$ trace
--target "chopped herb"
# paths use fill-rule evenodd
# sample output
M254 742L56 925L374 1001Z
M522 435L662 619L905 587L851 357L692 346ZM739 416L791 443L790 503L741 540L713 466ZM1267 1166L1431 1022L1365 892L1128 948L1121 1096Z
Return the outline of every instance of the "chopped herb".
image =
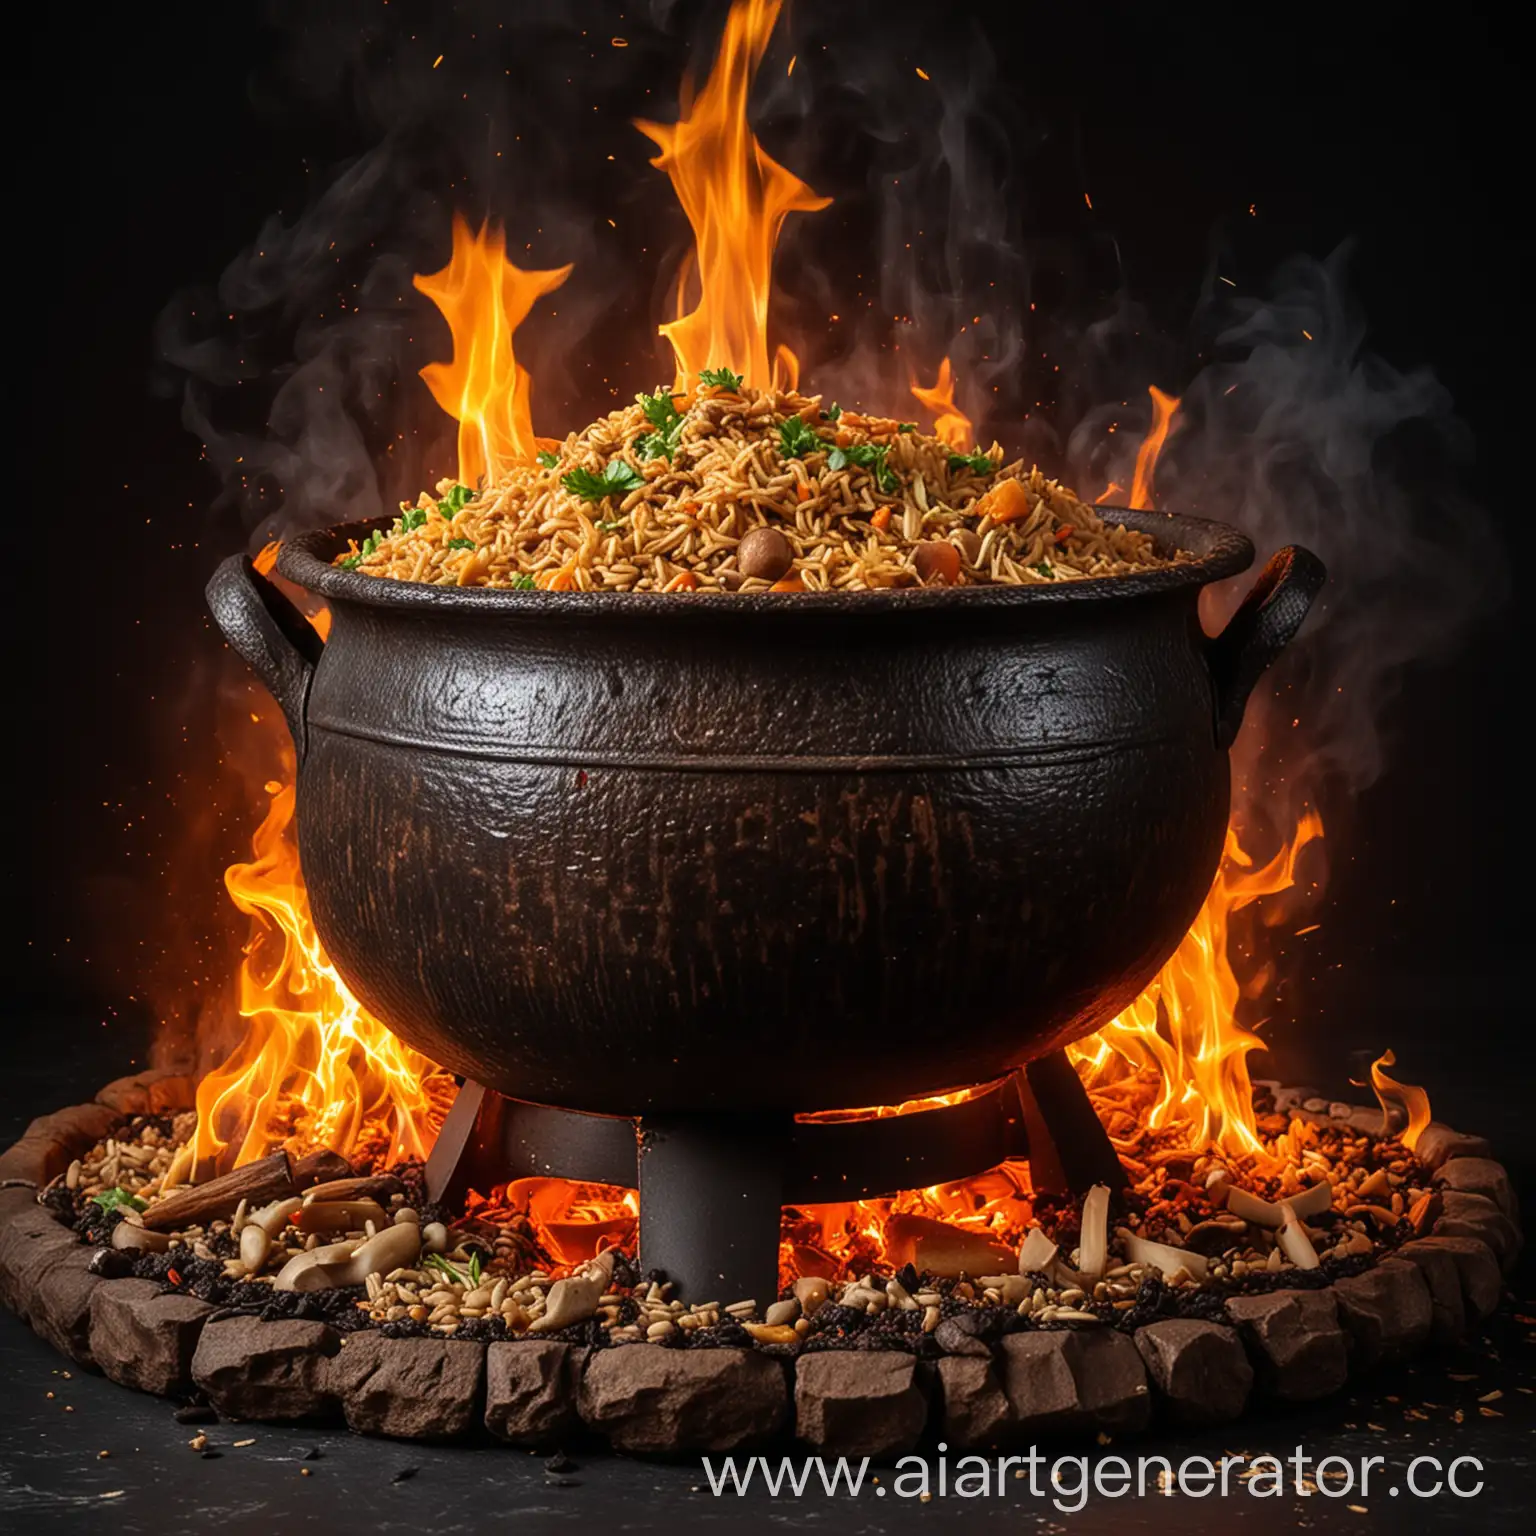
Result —
M384 536L382 530L375 530L364 541L355 555L349 557L341 562L342 567L346 569L355 569L366 559L376 552Z
M842 407L838 403L834 402L822 412L827 420L834 422L838 421L843 413Z
M449 549L472 549L476 547L475 540L463 537L455 537L448 541L446 547Z
M1031 568L1044 577L1051 578L1054 574L1053 569L1049 562L1043 560Z
M471 1290L478 1285L482 1274L479 1253L472 1250L469 1263L469 1277Z
M547 469L555 467L559 461L558 455L548 451L539 451L536 455L536 460L538 464Z
M142 1212L147 1209L147 1203L120 1187L114 1187L90 1197L105 1212L121 1209L129 1209Z
M427 509L418 507L409 509L402 514L401 518L397 520L396 531L400 533L410 533L423 526L427 519Z
M916 431L916 423L910 422L903 422L898 424L897 429L898 433L911 433Z
M532 590L536 588L535 578L529 573L520 573L511 580L511 587L516 590Z
M836 470L851 464L870 470L882 491L890 493L899 487L899 479L886 462L888 445L856 444L845 447L834 447L828 458L828 469Z
M979 474L991 472L995 467L989 454L980 451L968 454L950 453L948 460L948 468L952 472L967 468Z
M615 520L600 520L595 525L600 531L612 533L622 530L625 525L622 519Z
M802 458L826 447L827 443L806 424L799 415L795 413L780 425L780 453L783 458Z
M462 484L455 484L445 497L437 501L437 510L443 518L450 519L465 507L475 494L471 488Z
M699 375L700 380L704 385L729 390L739 390L743 382L743 376L727 368L721 367L702 370Z
M670 460L675 449L685 419L677 410L674 398L670 391L662 390L650 395L640 394L635 397L646 418L654 430L637 439L634 446L641 457L648 460L663 457Z
M563 476L561 483L568 492L586 501L596 503L615 493L628 493L644 485L644 479L626 461L615 459L609 461L600 474L581 468L576 469Z
M468 1289L472 1288L463 1273L440 1254L429 1254L422 1267L437 1270L452 1282Z

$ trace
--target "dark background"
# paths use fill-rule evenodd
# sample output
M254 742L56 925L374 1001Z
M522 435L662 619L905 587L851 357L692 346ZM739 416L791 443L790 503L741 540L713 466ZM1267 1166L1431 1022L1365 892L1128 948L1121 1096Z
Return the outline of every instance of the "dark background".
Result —
M147 1052L157 1016L182 1018L229 975L232 936L221 869L248 846L251 802L216 784L215 685L230 672L200 595L213 564L246 536L234 514L208 512L217 485L169 394L155 391L154 319L177 291L214 279L273 210L301 205L314 167L368 146L341 111L275 111L250 90L286 44L255 7L167 6L55 11L40 21L30 58L59 88L13 149L22 177L13 207L12 248L27 268L11 306L23 333L17 461L31 480L12 505L11 678L20 688L12 734L13 808L21 833L7 983L10 1122L75 1099ZM1399 367L1431 364L1452 392L1476 446L1465 480L1515 544L1528 472L1518 194L1521 93L1514 47L1467 10L1415 31L1384 8L1182 12L1182 8L848 8L849 60L879 45L881 15L911 15L916 37L972 12L983 17L997 48L999 92L1030 106L1031 157L1066 188L1092 184L1098 229L1112 232L1129 289L1154 310L1177 310L1206 264L1214 233L1246 218L1236 271L1255 282L1284 257L1358 239L1353 285L1371 321L1370 344ZM1529 815L1517 744L1521 613L1511 604L1480 616L1457 656L1411 672L1394 707L1392 768L1354 806L1334 851L1323 929L1277 1056L1279 1069L1339 1090L1359 1051L1394 1045L1405 1076L1431 1084L1441 1117L1492 1132L1515 1159L1531 1157L1522 1099L1530 1056L1516 1017L1524 911L1518 835ZM1501 560L1501 550L1465 547L1461 559ZM704 8L682 8L682 32Z

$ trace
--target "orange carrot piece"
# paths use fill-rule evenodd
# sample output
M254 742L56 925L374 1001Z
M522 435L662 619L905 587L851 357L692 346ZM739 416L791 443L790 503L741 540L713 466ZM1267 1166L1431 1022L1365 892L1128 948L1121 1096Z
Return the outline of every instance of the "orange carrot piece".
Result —
M991 517L995 522L1006 523L1026 518L1030 514L1031 508L1029 496L1018 480L1010 478L998 482L978 500L975 507L976 515Z
M798 573L792 573L771 586L770 590L777 592L802 592L806 590L803 580Z
M883 531L888 527L891 519L891 509L887 506L882 506L873 513L870 519L871 526L878 531Z
M663 588L663 592L693 591L699 587L698 577L692 571L683 571L674 576Z

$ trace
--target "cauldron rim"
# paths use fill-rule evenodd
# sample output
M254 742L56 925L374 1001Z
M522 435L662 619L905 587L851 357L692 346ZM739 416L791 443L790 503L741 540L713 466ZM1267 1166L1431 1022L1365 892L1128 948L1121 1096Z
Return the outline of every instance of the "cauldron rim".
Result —
M1127 527L1151 534L1159 551L1182 547L1197 558L1144 572L1040 585L997 585L796 593L633 593L530 590L476 587L459 588L377 578L338 568L329 562L348 542L393 523L392 514L309 532L283 544L275 567L280 576L322 597L383 608L493 613L521 616L563 614L581 618L741 614L755 617L945 609L1008 608L1031 605L1114 601L1201 587L1244 571L1254 562L1254 545L1243 533L1220 521L1179 514L1106 506L1099 509Z

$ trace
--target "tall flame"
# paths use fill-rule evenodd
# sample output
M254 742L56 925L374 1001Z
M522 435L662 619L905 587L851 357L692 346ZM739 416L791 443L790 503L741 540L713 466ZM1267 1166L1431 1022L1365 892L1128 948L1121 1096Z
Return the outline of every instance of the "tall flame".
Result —
M1256 1128L1246 1056L1263 1042L1236 1021L1241 990L1228 955L1231 915L1256 900L1292 888L1299 852L1323 832L1320 816L1308 810L1291 838L1266 864L1256 868L1230 827L1219 872L1194 924L1161 972L1134 1003L1097 1033L1068 1048L1090 1088L1148 1066L1161 1074L1161 1093L1148 1118L1152 1129L1179 1128L1196 1150L1213 1146L1233 1155L1262 1151ZM1166 1035L1159 1030L1160 1016L1166 1025Z
M1372 1085L1382 1109L1384 1118L1389 1121L1393 1104L1401 1106L1407 1114L1406 1127L1398 1134L1398 1138L1410 1151L1414 1148L1420 1136L1431 1120L1431 1110L1428 1096L1422 1088L1397 1081L1388 1075L1383 1069L1396 1063L1395 1053L1389 1049L1372 1063L1370 1075Z
M198 1120L186 1171L197 1176L250 1162L284 1143L298 1152L325 1147L377 1166L426 1155L451 1081L432 1062L402 1044L356 1001L326 956L314 928L291 829L295 798L292 752L284 746L284 783L269 782L270 808L253 836L253 859L229 866L224 879L231 899L253 922L238 980L238 1010L246 1025L244 1038L229 1058L203 1078L197 1093Z
M830 203L764 151L749 126L747 112L750 89L781 8L781 0L736 0L728 14L715 66L695 99L684 81L681 119L671 126L637 119L636 125L661 150L651 163L667 173L695 234L695 253L679 275L679 317L659 328L674 348L679 393L690 388L700 369L727 366L754 388L789 382L793 358L783 347L777 372L771 363L767 335L773 254L784 219L792 211L817 211ZM695 309L684 313L684 287L696 275L699 297Z
M487 221L476 234L457 213L453 220L450 264L434 274L414 276L414 286L433 301L448 322L453 344L452 361L424 366L420 373L438 404L458 421L458 480L470 486L498 478L511 464L530 461L537 450L531 423L531 383L528 371L515 361L513 335L539 297L559 287L573 270L570 265L550 270L522 270L506 259L504 229Z
M914 383L910 391L916 399L935 415L934 433L951 448L958 451L968 450L972 443L972 422L956 404L954 398L955 383L950 360L947 356L941 362L935 384L927 389Z
M1153 506L1153 476L1156 464L1166 441L1172 421L1180 403L1179 398L1166 394L1155 386L1150 386L1149 391L1153 406L1153 419L1151 427L1139 448L1135 464L1129 507L1136 510L1150 510Z

